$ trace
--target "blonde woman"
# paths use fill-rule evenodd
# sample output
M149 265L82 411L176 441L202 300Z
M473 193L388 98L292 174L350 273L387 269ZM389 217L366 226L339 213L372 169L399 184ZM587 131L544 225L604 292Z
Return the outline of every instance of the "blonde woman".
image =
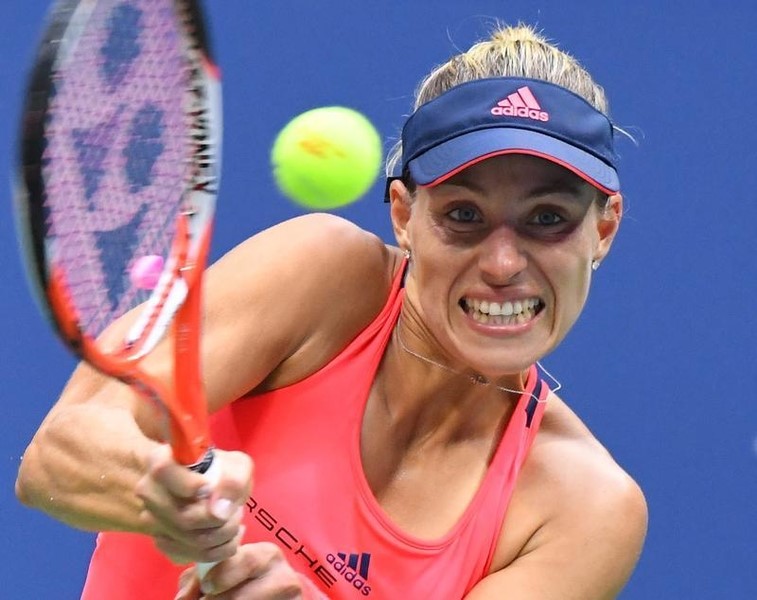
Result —
M602 90L578 63L529 27L500 27L487 39L433 71L419 87L415 109L388 161L387 193L396 247L334 216L312 215L285 222L246 241L211 268L208 283L203 365L222 475L216 487L172 462L149 408L126 388L80 365L27 452L17 481L20 499L74 526L101 531L83 597L103 599L194 598L304 598L596 600L614 598L628 579L639 556L646 529L646 507L642 492L542 377L536 362L558 346L583 310L593 272L610 249L621 220L622 204L613 143L615 131ZM176 565L196 561L222 561L200 582L194 569ZM158 374L167 369L158 355L151 367Z

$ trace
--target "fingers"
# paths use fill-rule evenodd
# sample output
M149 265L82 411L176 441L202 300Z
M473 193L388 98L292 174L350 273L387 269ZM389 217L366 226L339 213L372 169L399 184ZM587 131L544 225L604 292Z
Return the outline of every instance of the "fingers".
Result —
M205 476L194 472L175 462L169 446L162 445L155 448L148 457L147 473L138 484L137 491L139 495L151 496L158 490L171 497L190 501L212 497L212 504L224 500L241 505L250 492L252 482L253 464L249 456L241 452L227 452L216 450L215 460L220 464L218 480L212 487ZM227 503L222 502L218 509L222 519L228 518L232 511L220 507Z
M245 529L241 524L243 512L240 508L233 518L220 527L190 531L179 531L171 536L159 534L152 536L159 550L177 564L185 564L191 562L218 562L233 556L240 544Z
M170 446L162 445L155 448L148 458L148 475L162 485L173 497L191 500L204 495L208 496L210 492L206 479L202 474L196 473L177 463L174 459Z
M136 493L143 503L142 518L146 529L155 539L158 548L172 560L180 564L192 561L215 562L230 557L238 545L241 537L242 506L249 496L252 477L252 462L248 456L240 452L217 452L218 470L217 480L211 484L204 475L192 472L174 461L169 446L160 446L148 457L148 471L137 485Z
M154 517L153 524L171 520L168 516L177 512L182 519L191 519L193 507L198 522L206 511L199 500L209 497L210 490L204 477L185 468L174 461L169 446L162 445L156 448L148 458L147 471L137 484L135 491L138 497L144 502L146 515Z
M254 543L241 546L233 556L217 565L207 573L201 587L203 593L214 600L284 600L300 598L302 594L302 585L299 575L287 562L279 547L271 543Z

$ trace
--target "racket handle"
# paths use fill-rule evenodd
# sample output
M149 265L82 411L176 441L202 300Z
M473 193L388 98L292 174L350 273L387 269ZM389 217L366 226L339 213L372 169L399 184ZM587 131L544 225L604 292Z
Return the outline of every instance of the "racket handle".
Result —
M203 474L211 488L214 488L220 477L220 467L217 461L214 460L214 455L213 450L211 447L201 461L189 467L193 471ZM200 580L202 580L210 569L218 563L216 562L210 562L206 563L197 563L197 573Z

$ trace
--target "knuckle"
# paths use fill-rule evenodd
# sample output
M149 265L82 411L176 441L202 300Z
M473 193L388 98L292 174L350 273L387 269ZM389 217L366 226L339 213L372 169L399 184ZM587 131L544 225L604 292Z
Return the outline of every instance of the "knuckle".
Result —
M267 548L268 542L262 542L243 546L242 559L245 571L252 577L259 577L262 573L270 571L270 554Z
M147 495L148 485L148 479L146 476L140 478L135 487L135 493L140 499L144 499Z
M262 559L268 564L279 561L283 561L283 554L281 548L277 545L271 542L261 542L259 545L260 554Z
M261 562L257 553L256 553L253 545L244 546L244 551L240 553L240 561L245 572L251 574L256 572Z
M138 519L139 523L142 530L150 532L156 532L159 528L159 524L150 510L144 508L139 512Z
M153 476L157 477L169 467L171 462L170 455L165 448L161 447L154 450L149 457L147 467L147 472Z
M247 488L252 478L254 470L254 462L250 456L243 452L237 451L230 453L229 459L230 472L236 473L239 479L238 484Z

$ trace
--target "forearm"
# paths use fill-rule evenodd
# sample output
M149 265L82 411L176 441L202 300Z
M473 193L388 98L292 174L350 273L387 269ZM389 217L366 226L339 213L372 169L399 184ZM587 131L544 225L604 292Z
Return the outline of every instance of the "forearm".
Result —
M86 403L67 406L51 414L40 429L25 453L16 482L16 492L20 501L76 528L97 531L105 530L148 531L148 525L140 518L142 503L135 493L136 484L145 471L147 454L158 443L146 438L126 408Z

